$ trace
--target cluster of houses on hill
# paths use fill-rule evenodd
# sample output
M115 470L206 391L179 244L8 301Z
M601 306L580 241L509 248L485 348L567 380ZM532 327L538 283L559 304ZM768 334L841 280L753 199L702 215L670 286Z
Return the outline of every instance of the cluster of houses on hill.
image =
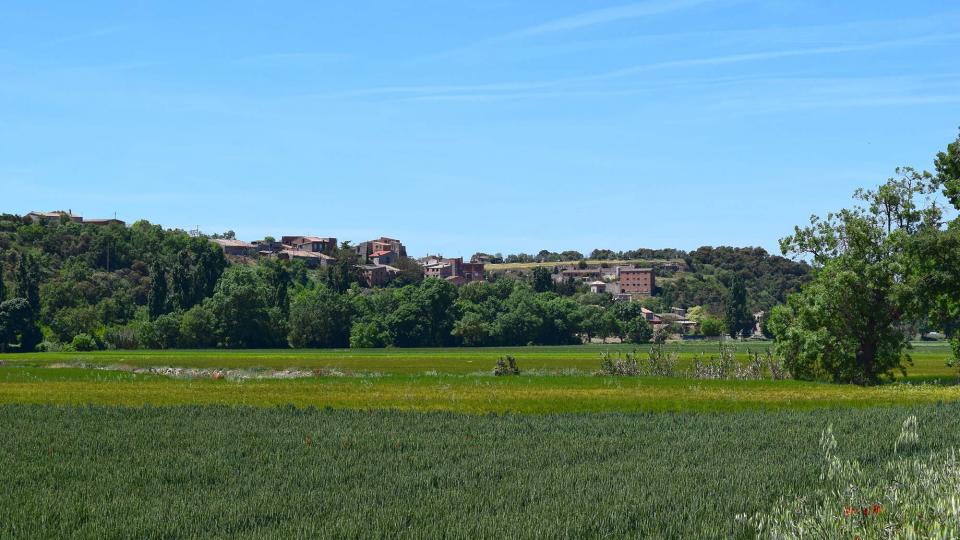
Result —
M72 222L85 224L105 226L115 224L124 226L125 222L115 218L105 218L85 219L81 216L73 214L70 210L66 211L38 212L30 212L24 217L35 223L41 223L46 224L57 223L64 219Z
M338 245L337 239L332 237L300 236L282 236L279 241L271 238L250 242L227 238L211 238L211 242L220 246L226 255L234 257L274 257L281 260L301 260L310 268L323 268L335 260L333 254ZM350 246L358 257L360 263L358 267L367 285L373 287L384 285L402 271L394 265L407 256L406 246L399 240L387 237L376 238ZM481 281L485 279L484 263L464 262L463 258L445 258L439 255L422 257L417 260L425 277L441 278L458 286L473 281Z
M336 237L289 235L277 240L271 237L251 242L217 236L209 240L221 247L225 255L236 258L272 257L281 260L301 260L309 268L323 268L335 261L334 254L339 245ZM559 282L585 282L593 293L610 293L618 301L653 295L656 287L654 269L629 266L602 267L567 264L553 267L553 279ZM407 257L407 249L399 239L381 237L351 245L359 260L358 268L367 286L374 287L386 284L401 271L395 264ZM486 279L485 266L490 256L478 252L466 263L462 257L448 259L438 254L417 259L424 276L445 280L458 285ZM120 219L85 219L68 211L30 212L26 217L32 221L47 224L56 223L65 219L73 222L96 225L126 225Z
M553 275L553 279L558 282L577 281L586 281L593 293L610 293L616 300L629 300L636 296L650 296L654 293L656 286L654 268L638 268L634 266L620 266L608 267L590 266L585 268L574 265L557 266L557 272Z
M228 238L211 238L211 242L215 243L221 247L226 255L234 257L272 257L281 260L302 260L308 268L320 268L328 266L335 260L334 253L338 245L337 239L333 237L298 236L282 236L279 241L271 238L249 242ZM400 269L392 265L407 256L405 246L398 240L386 237L362 242L351 247L358 256L360 263L358 267L367 286L373 287L385 285L392 276L400 273Z

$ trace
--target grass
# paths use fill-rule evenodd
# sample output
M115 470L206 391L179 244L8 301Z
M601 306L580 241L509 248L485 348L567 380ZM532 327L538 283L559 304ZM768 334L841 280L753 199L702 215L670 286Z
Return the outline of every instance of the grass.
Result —
M874 474L889 455L904 417L917 414L921 433L916 455L960 445L960 404L933 406L770 412L503 416L269 408L184 407L166 408L0 406L0 426L11 435L0 439L0 538L185 538L190 537L445 538L747 538L752 533L733 516L768 510L777 497L803 495L820 483L819 434L832 423L843 458L858 458L867 474Z
M650 345L593 344L573 346L466 348L390 349L299 349L253 350L174 350L101 351L88 353L38 353L18 355L0 355L0 360L10 365L28 365L37 366L61 363L118 364L143 367L162 366L213 368L271 368L339 369L344 371L387 374L418 374L428 371L450 374L467 374L492 370L499 356L510 354L516 358L521 369L550 371L579 370L587 374L598 369L601 351L646 350ZM944 365L950 354L949 346L941 343L917 342L911 352L915 365L907 370L911 379L956 378L957 370ZM669 343L665 350L679 354L682 367L701 353L716 354L717 341ZM732 344L744 360L749 351L763 352L772 345L768 342L745 342Z
M478 414L511 412L526 413L676 411L734 411L750 409L808 409L839 406L862 407L881 405L960 401L960 385L900 384L868 388L798 381L702 381L676 378L604 377L586 375L497 377L489 375L369 375L338 377L325 376L305 379L228 381L209 378L183 380L118 371L66 368L4 367L0 369L0 403L28 403L66 405L90 404L122 406L208 404L259 406L291 405L359 409L393 409L423 411L449 411Z
M69 405L87 404L133 406L220 405L271 406L286 405L365 409L389 409L480 413L512 411L522 413L675 411L734 411L750 409L807 409L838 406L856 407L960 401L956 372L943 364L949 350L941 344L917 344L914 350L915 364L904 383L869 388L802 381L717 381L670 378L594 376L603 350L630 350L633 346L600 346L428 349L213 351L106 351L91 353L48 353L4 356L0 372L0 403L27 403ZM176 366L206 368L280 369L295 367L322 371L327 375L293 380L214 380L210 378L178 379L132 372L132 367ZM490 373L498 357L513 354L524 373L518 377L493 377ZM716 343L678 343L667 346L682 357L681 366ZM744 358L749 350L763 350L768 344L744 343L736 345Z

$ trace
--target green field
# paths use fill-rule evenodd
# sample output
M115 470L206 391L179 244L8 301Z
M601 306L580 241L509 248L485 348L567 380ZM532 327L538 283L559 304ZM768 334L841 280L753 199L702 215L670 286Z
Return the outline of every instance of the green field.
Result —
M833 423L842 456L859 458L867 475L880 468L907 414L919 415L921 437L916 453L960 445L960 404L923 407L833 408L802 412L516 415L497 416L432 413L370 412L276 408L181 407L159 408L0 406L0 425L7 434L0 442L0 538L190 538L195 537L450 538L721 538L750 537L752 533L734 518L737 514L774 511L778 496L806 494L820 483L819 433Z
M396 348L365 349L183 350L151 350L13 354L0 355L0 361L10 365L27 365L36 366L79 363L106 365L117 364L142 367L171 366L214 368L271 368L338 369L345 372L413 375L431 372L451 374L474 374L490 371L500 356L513 355L523 370L560 373L575 370L590 374L597 370L602 352L648 351L650 345L612 344L592 344L574 346L400 349ZM957 370L946 366L950 351L949 346L939 342L916 342L909 352L915 364L907 371L910 379L941 378L948 380L957 376ZM666 352L678 354L682 366L701 355L718 355L719 342L714 341L671 342L663 347ZM751 352L765 353L771 346L770 341L727 342L737 350L738 357L745 360Z
M536 413L670 411L729 411L747 409L804 409L834 406L864 407L873 405L934 403L960 400L960 385L900 384L870 388L795 381L743 381L634 377L603 377L587 375L506 377L449 375L327 376L288 380L248 380L178 379L116 371L81 369L20 368L0 367L0 403L151 405L209 404L267 406L287 405L365 409L440 410L471 413L506 412Z
M108 351L93 353L50 353L4 357L0 372L0 403L85 404L141 406L207 404L259 406L293 405L355 409L390 409L479 413L510 411L528 413L670 411L730 411L748 409L805 409L834 406L866 407L875 405L936 403L960 400L956 371L944 365L949 350L941 345L918 344L913 351L915 364L902 382L869 388L805 381L777 381L697 380L685 378L595 376L601 350L630 350L629 346L602 346L466 349L288 350L255 351ZM255 375L266 369L304 368L317 371L317 375L299 379L252 378L237 380L216 380L209 375L189 378L175 378L134 371L134 367L242 368ZM515 356L524 373L516 377L493 377L491 371L497 358L508 353ZM717 344L685 343L668 346L680 355L682 366ZM765 350L766 344L737 344L744 359L750 350Z
M917 343L911 353L915 364L906 378L874 388L790 380L704 380L681 377L620 377L595 375L602 351L629 352L628 345L467 349L120 351L3 355L0 363L0 457L0 538L221 537L552 538L556 537L749 538L754 533L735 515L777 512L777 498L802 496L820 485L819 435L833 423L843 456L859 458L865 475L879 474L905 417L916 413L923 429L917 453L960 446L960 390L956 371L944 365L950 351L942 344ZM716 354L717 343L678 343L667 346L686 366L702 353ZM497 357L516 356L522 375L495 377L491 372ZM145 368L202 368L184 377L158 374ZM736 343L741 360L769 343ZM306 375L302 378L276 378L291 368Z

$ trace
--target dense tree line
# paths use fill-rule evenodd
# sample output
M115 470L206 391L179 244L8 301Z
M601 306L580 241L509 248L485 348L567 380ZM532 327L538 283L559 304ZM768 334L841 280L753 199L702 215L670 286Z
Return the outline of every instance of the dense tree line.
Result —
M609 296L586 293L571 284L554 283L548 270L522 279L495 279L458 288L443 280L423 279L418 268L401 261L401 273L388 288L364 289L356 265L358 260L349 245L340 246L333 263L323 270L307 270L302 263L262 259L254 264L229 264L219 247L203 238L140 221L130 227L81 224L65 220L50 224L31 223L16 216L4 215L0 220L0 343L2 350L128 348L402 347L555 344L579 343L583 337L620 336L638 342L648 341L653 334L638 305L613 304Z
M659 295L664 305L681 307L704 306L709 312L719 315L728 309L728 300L732 286L740 279L745 289L747 309L752 313L759 311L769 312L773 306L783 303L788 295L799 290L802 284L809 280L810 266L803 261L794 261L781 256L771 255L764 249L756 247L701 247L684 256L685 271L676 273L672 279L659 281Z
M639 249L620 251L615 251L607 249L594 249L590 254L589 259L594 260L670 260L683 259L686 255L686 251L671 248L663 249L637 248Z
M108 330L155 318L173 309L187 310L212 294L227 264L221 251L204 238L195 238L181 231L168 231L144 221L125 227L117 225L103 226L75 223L65 218L54 224L33 223L17 216L3 214L0 219L0 287L0 299L6 307L0 307L0 348L31 350L43 341L62 344L72 343L76 336L96 337L100 343ZM87 338L81 338L81 346L89 346Z

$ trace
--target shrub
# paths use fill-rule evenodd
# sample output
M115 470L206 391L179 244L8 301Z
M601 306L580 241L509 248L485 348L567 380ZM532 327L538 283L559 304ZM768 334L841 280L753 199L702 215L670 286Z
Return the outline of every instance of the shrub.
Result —
M178 346L188 348L202 348L215 346L218 342L216 323L213 313L201 303L194 306L183 314L180 323L180 338Z
M724 323L721 319L713 317L705 317L700 320L700 330L703 335L709 337L717 337L722 335L724 330Z
M623 327L626 340L632 343L649 343L653 337L653 328L645 318L641 317L637 317L623 323Z
M139 348L139 342L136 329L130 326L123 326L121 327L111 327L106 329L103 340L107 349L122 349L127 350Z
M634 376L639 375L639 369L637 360L633 353L627 353L625 357L621 357L619 353L615 356L607 352L601 352L601 366L598 375L629 376Z
M513 375L519 375L520 371L517 366L515 358L511 355L504 356L501 356L497 361L496 366L493 371L494 376Z
M86 351L93 351L99 348L95 339L90 335L86 333L80 333L73 337L70 345L77 351L85 352Z

